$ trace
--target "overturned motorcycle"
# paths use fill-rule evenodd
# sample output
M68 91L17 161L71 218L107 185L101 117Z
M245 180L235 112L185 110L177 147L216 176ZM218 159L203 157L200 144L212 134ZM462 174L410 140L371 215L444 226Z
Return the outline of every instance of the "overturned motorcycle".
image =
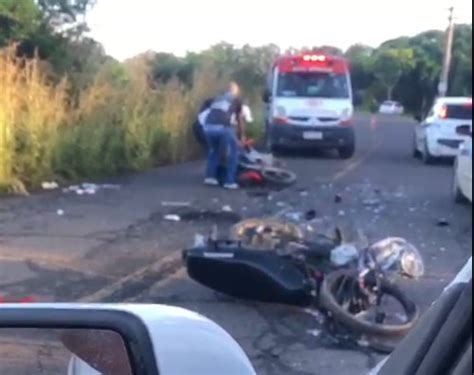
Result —
M297 178L296 174L285 167L283 163L278 159L274 158L273 154L259 152L254 146L254 140L246 140L241 146L238 163L238 181L241 186L257 186L268 185L277 188L282 188L290 186L296 182ZM223 183L226 173L226 158L223 154L221 164L219 168L218 177L219 181Z
M411 244L400 238L387 239L360 251L341 243L341 238L321 236L311 241L304 240L304 235L298 225L272 220L250 219L237 224L232 230L231 240L210 240L182 253L190 278L214 290L238 298L303 307L314 307L325 313L329 321L361 335L374 338L372 347L383 352L390 352L398 341L411 329L419 314L418 308L390 278L396 273L413 278L419 278L424 272L423 262L419 253Z

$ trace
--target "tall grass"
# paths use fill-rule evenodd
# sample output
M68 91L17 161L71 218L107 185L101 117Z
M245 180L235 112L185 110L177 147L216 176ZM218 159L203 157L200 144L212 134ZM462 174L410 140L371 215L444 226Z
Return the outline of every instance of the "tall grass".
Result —
M96 77L93 84L86 88L73 98L68 95L68 83L66 77L58 84L52 85L42 70L39 59L25 60L16 58L14 46L0 51L0 189L22 193L46 180L75 180L83 178L91 178L148 168L158 164L179 162L193 156L190 126L199 104L222 84L210 68L204 68L197 74L191 89L184 89L177 80L157 87L150 84L151 80L146 62L140 61L128 66L116 64L105 65Z
M59 136L58 131L66 116L65 100L66 96L66 81L54 86L49 85L45 76L41 73L39 60L23 60L15 57L15 48L11 47L0 52L0 190L11 189L25 193L25 185L35 184L45 176L51 176L53 172L54 145L57 141Z

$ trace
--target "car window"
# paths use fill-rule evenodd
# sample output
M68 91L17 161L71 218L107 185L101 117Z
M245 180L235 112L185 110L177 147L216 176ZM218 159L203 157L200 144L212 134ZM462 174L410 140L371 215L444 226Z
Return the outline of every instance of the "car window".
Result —
M462 104L464 105L447 105L445 108L443 117L447 119L460 120L472 120L472 105Z
M133 375L126 347L120 335L112 331L98 330L87 330L21 329L0 329L0 375L7 375Z

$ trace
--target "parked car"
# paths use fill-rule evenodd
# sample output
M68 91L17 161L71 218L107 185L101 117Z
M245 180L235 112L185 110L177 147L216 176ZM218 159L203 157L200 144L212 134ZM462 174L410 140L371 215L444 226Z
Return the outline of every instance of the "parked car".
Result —
M460 145L465 141L470 139L470 134L472 131L472 98L464 97L444 97L436 100L427 117L422 121L418 117L419 123L415 128L414 137L414 157L420 157L421 156L425 164L431 164L437 161L437 159L446 157L453 158L457 156Z
M402 115L404 112L404 108L402 104L398 102L394 101L385 101L380 105L379 109L379 113L384 114L398 115Z
M468 201L472 202L472 138L467 140L460 146L458 154L455 161L454 172L453 193L455 202L460 203L464 203Z

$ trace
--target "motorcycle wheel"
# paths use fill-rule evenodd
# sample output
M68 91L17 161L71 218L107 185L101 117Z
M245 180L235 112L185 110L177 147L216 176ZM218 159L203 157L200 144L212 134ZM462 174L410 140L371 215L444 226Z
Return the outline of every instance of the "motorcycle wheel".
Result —
M281 186L289 186L295 183L297 178L296 174L288 170L279 168L269 167L264 167L261 172L263 177L266 182L274 185Z
M360 309L357 300L362 293L359 284L358 274L357 271L347 270L341 270L332 272L326 276L322 284L320 292L320 303L322 308L329 312L331 317L338 322L355 331L362 334L373 335L384 337L399 337L403 336L412 328L418 317L419 313L417 306L395 285L384 279L381 280L381 287L382 300L389 300L390 304L388 308L394 311L384 311L384 316L381 321L377 321L379 318L378 314L371 316L370 308L375 309L375 304L368 300L365 309ZM366 280L367 287L375 287L375 280ZM387 323L387 317L391 320Z

